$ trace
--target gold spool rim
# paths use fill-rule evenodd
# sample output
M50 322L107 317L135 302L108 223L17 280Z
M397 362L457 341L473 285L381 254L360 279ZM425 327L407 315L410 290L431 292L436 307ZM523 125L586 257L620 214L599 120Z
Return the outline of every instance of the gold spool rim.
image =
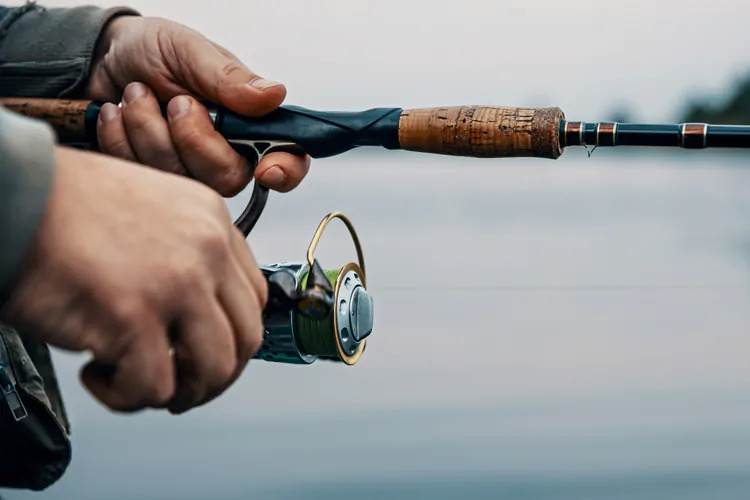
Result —
M367 339L364 338L354 353L351 356L344 352L339 337L338 315L337 315L335 309L332 313L333 317L335 343L339 357L344 363L350 366L355 364L359 359L364 351ZM366 283L364 273L358 264L351 262L341 268L337 277L335 288L336 291L335 296L334 308L336 308L339 302L339 293L341 289L343 279L347 272L353 271L359 275L362 281L362 286L366 289Z

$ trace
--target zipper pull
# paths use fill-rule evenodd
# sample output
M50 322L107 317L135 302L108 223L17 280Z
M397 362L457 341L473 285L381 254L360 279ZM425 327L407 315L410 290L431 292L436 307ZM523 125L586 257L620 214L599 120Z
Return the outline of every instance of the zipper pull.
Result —
M0 389L2 392L2 396L6 401L16 422L19 421L27 417L28 413L24 406L19 394L16 388L16 384L12 381L4 365L0 364Z

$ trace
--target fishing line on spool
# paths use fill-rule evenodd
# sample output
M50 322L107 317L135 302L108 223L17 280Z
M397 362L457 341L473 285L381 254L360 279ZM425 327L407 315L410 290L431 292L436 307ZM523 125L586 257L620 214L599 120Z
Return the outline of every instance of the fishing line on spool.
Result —
M338 353L333 317L335 313L336 303L333 309L323 319L313 319L301 315L296 318L296 322L298 329L299 340L304 350L309 354L327 357L336 357ZM330 282L335 285L341 269L324 271ZM305 287L309 273L302 278L302 287ZM333 336L330 332L334 332Z

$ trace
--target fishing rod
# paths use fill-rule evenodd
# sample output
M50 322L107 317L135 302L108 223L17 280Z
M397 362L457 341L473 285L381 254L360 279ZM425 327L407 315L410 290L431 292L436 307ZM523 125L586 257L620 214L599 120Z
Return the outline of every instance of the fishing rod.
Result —
M695 124L644 124L568 121L560 108L527 108L492 106L457 106L419 109L377 108L364 111L316 111L294 106L283 106L265 116L252 119L221 108L209 111L215 128L254 167L265 154L278 151L309 154L312 158L323 158L337 155L358 147L379 146L387 149L479 158L530 157L557 159L569 146L600 147L649 146L693 149L714 148L750 148L750 126ZM260 267L269 284L269 300L264 313L265 336L263 346L256 356L269 361L308 364L318 359L332 359L348 364L357 363L373 325L373 302L366 290L364 259L358 237L351 222L342 213L332 213L324 218L314 236L303 263L286 263ZM0 104L16 112L48 122L56 132L60 143L97 150L97 120L103 103L95 101L23 98L0 98ZM341 219L351 234L358 256L358 263L351 262L335 270L324 271L313 255L325 227L332 219ZM268 189L255 182L249 203L235 223L246 237L257 222L266 204Z

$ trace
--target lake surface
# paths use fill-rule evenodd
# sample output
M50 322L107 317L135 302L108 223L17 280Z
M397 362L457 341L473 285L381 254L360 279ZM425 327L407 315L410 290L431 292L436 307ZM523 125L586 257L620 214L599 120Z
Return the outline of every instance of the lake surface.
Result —
M86 357L55 353L73 426L74 461L64 479L42 494L2 491L8 499L260 498L267 499L395 498L464 499L746 499L750 480L750 157L706 152L637 153L597 150L589 160L583 150L570 150L559 160L468 160L399 153L355 153L315 163L307 181L294 193L273 196L250 243L260 263L302 259L317 222L329 211L341 210L350 215L363 240L370 288L376 300L376 327L361 362L355 368L320 362L306 368L253 361L239 382L215 403L176 418L150 411L136 416L113 415L98 405L80 386L76 374ZM323 241L318 258L332 268L354 258L344 230L336 226ZM230 206L236 214L242 201L232 200Z

